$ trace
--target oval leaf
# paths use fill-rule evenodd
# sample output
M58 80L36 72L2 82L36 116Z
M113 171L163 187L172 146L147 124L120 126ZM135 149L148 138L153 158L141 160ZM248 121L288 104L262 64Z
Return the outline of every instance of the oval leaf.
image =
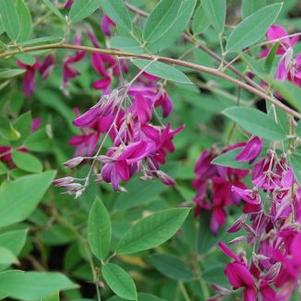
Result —
M235 51L239 51L259 41L264 35L267 31L270 26L274 23L278 16L282 8L283 4L281 3L277 3L265 7L257 11L242 21L232 32L229 37L227 42L226 49L228 52Z
M17 0L16 5L16 7L19 19L20 29L18 35L18 41L24 41L30 39L32 34L32 19L31 14L28 7L24 1L25 0Z
M93 14L100 5L100 1L98 0L76 0L72 6L69 13L70 20L73 22L77 22L82 20Z
M121 0L107 1L109 0L99 0L100 3L102 8L107 15L120 27L127 30L127 31L131 31L132 29L132 23L126 7L125 6L123 1Z
M205 12L209 21L218 32L221 33L224 31L224 28L226 16L227 1L225 0L203 0L202 3Z
M25 272L14 270L0 273L0 291L7 296L16 299L27 301L35 301L47 296L51 293L62 290L73 289L78 287L65 276L59 273L45 272Z
M55 175L55 171L48 171L40 174L26 176L22 177L14 181L2 184L0 192L0 227L7 226L21 221L27 218L32 212L35 208L50 185Z
M133 280L128 273L119 266L115 264L109 263L102 268L102 273L103 277L108 285L116 295L127 300L137 300L137 293L135 284Z
M190 210L191 209L185 208L176 208L157 212L141 220L131 227L125 234L121 239L117 247L116 252L124 254L129 254L138 252L146 250L152 248L156 247L163 243L172 237L182 225L186 218Z
M184 262L177 257L172 255L166 254L157 254L150 257L150 260L153 266L160 272L164 275L172 279L182 281L192 281L193 279L193 274L191 270L186 266Z
M173 20L171 25L167 31L158 39L148 44L148 49L152 52L160 51L168 47L177 40L182 32L186 29L188 25L196 4L196 0L183 0L178 14Z
M102 260L106 258L110 249L111 239L111 225L110 216L105 206L101 201L96 199L91 207L88 220L88 240L92 251L94 255L98 258Z
M174 21L178 14L181 6L182 2L181 0L161 0L154 9L151 13L146 21L145 25L143 29L143 38L146 43L150 43L154 42L165 35L174 23Z
M193 84L190 80L184 73L172 66L161 62L152 62L150 65L150 61L141 59L133 59L132 61L135 65L141 69L146 68L145 70L149 73L164 79L180 83L189 84Z
M17 151L13 151L12 156L13 161L16 165L19 168L26 171L31 172L37 173L42 171L43 170L43 166L41 162L34 156L31 154L23 152Z
M14 41L16 41L18 37L19 33L20 26L19 22L19 18L15 3L15 1L9 0L1 0L0 3L0 13L4 30L7 34L10 39Z
M271 117L264 113L256 109L252 108L234 107L226 109L223 113L239 125L244 129L254 135L262 137L268 140L282 140L286 138L285 134L283 130Z

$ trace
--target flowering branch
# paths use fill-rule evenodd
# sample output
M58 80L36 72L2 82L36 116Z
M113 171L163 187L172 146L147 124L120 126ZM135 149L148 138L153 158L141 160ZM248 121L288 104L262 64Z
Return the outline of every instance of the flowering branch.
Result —
M198 64L193 63L186 61L162 56L147 54L139 54L121 51L113 49L104 49L87 46L80 45L76 45L64 43L56 43L54 44L49 44L41 45L37 46L25 47L21 49L16 49L9 51L5 51L0 54L0 58L3 58L16 55L20 53L24 53L37 51L41 50L62 49L67 49L80 50L93 53L99 53L106 54L118 57L127 58L138 58L148 60L156 60L164 63L177 65L179 66L186 67L199 72L204 72L212 75L226 80L245 90L266 100L283 110L287 113L296 118L301 119L301 114L292 109L281 102L277 99L272 96L267 94L260 89L260 90L246 83L232 77L217 69L208 67Z

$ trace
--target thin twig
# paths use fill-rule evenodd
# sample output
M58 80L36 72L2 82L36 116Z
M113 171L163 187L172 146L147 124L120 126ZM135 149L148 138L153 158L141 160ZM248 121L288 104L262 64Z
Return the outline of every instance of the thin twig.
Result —
M287 106L277 99L261 90L237 79L232 77L221 71L214 68L209 67L185 61L167 57L147 54L139 54L121 51L113 49L104 49L87 46L80 45L76 45L64 43L57 43L53 44L48 44L36 46L26 47L22 48L22 50L18 49L7 51L0 53L0 58L8 57L13 56L20 53L20 52L24 53L37 51L41 50L62 49L84 50L84 51L93 53L94 52L112 55L112 56L128 58L138 58L148 60L156 60L165 63L189 68L199 72L207 73L212 75L226 80L241 88L266 100L283 110L290 115L299 119L301 119L301 114Z

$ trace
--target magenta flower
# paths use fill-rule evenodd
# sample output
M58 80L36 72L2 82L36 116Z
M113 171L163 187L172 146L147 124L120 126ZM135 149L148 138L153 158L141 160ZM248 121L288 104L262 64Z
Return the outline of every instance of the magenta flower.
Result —
M106 37L107 35L109 38L112 34L112 30L116 25L114 21L107 16L105 14L102 18L100 26L102 31Z
M241 189L247 188L245 187L241 180L247 175L248 171L223 167L211 164L211 161L216 157L217 153L205 150L201 155L195 167L196 178L192 184L196 191L196 195L194 199L194 202L196 206L195 211L196 215L200 214L203 210L211 212L210 230L216 234L220 227L224 226L226 224L227 212L227 208L231 205L238 205L241 197L231 190L233 185ZM243 144L235 144L226 149L225 151L236 148L241 146Z
M256 289L255 280L250 270L244 261L229 248L223 243L220 243L219 246L220 248L226 255L235 261L230 263L225 267L225 274L234 290L235 289L244 288L243 297L244 295L244 301L256 301Z
M99 140L99 133L95 131L91 130L89 134L89 130L86 134L85 132L81 135L77 135L72 137L68 143L76 148L75 152L75 156L90 156L94 154L94 152Z
M36 73L39 69L40 65L39 61L36 60L32 65L26 64L18 60L17 62L17 66L21 68L26 70L23 79L23 92L25 96L30 97L31 97L35 89L36 85L36 77L35 79Z
M238 161L245 161L251 163L260 155L262 149L263 143L262 139L256 136L252 138L251 138L243 148L239 154L237 154L236 159Z
M74 54L66 57L63 62L63 74L62 87L66 94L67 92L67 88L71 80L80 75L80 72L74 68L73 64L80 62L84 57L85 55L85 51L81 50L79 50ZM81 41L81 37L80 35L76 35L74 39L74 43L75 45L79 45Z
M121 147L117 148L112 148L108 151L107 155L102 158L104 164L101 171L101 179L107 183L111 183L114 190L118 190L120 181L128 181L138 167L137 164L148 155L147 148L147 143L143 141L139 141L131 144L125 147L126 148Z
M288 36L288 34L284 27L283 27L279 25L275 24L271 26L267 32L266 36L268 41L273 41L281 39L279 43L279 45L276 54L281 55L285 54L285 53L289 48L293 48L298 42L300 37L296 36L289 38L284 38ZM270 49L269 48L265 48L261 53L261 57L265 57L269 55Z
M70 9L73 4L74 0L66 0L64 4L64 9Z
M48 55L40 65L39 67L39 71L43 79L47 79L49 75L52 71L54 67L55 61L55 57L52 55Z

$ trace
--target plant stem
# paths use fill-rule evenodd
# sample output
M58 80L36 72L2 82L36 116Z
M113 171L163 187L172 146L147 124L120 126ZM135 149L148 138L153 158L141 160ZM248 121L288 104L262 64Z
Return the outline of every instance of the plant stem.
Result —
M182 294L185 300L186 301L191 301L191 300L185 287L183 283L181 282L179 282L179 287Z
M164 63L176 65L189 68L196 71L201 72L207 73L220 78L224 79L245 90L262 98L267 100L276 106L283 110L290 115L299 119L301 119L301 114L287 106L277 99L254 87L248 84L230 76L221 71L217 69L177 59L167 57L148 54L138 54L111 49L105 49L86 46L80 45L75 45L64 43L57 43L53 44L48 44L36 46L26 47L18 49L7 51L0 53L0 58L2 58L17 55L15 54L31 52L42 50L60 49L83 50L87 52L93 52L106 54L118 57L129 58L138 58L148 60L156 60Z

